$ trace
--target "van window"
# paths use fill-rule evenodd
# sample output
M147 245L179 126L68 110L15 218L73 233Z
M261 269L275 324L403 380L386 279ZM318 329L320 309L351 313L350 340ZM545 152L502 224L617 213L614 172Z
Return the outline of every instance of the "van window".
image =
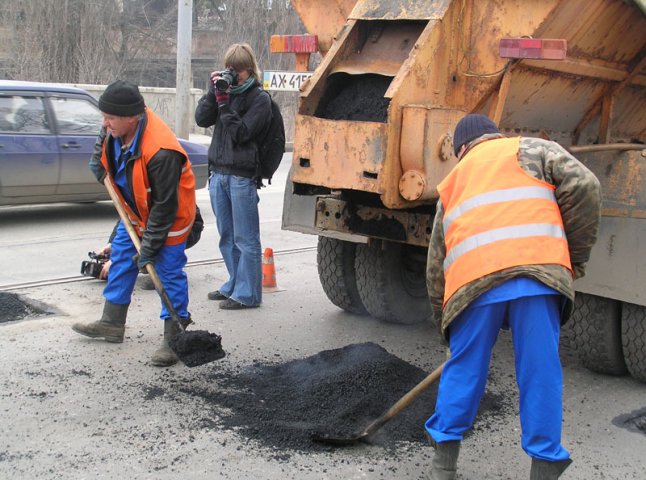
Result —
M98 108L87 100L79 98L50 97L52 106L57 120L58 130L58 134L83 135L98 135L102 122L102 116Z
M8 96L0 96L0 124L3 131L15 133L32 134L47 134L51 133L48 123L42 98L38 97Z
M0 95L0 133L9 133L14 131L12 104L13 99L9 96Z

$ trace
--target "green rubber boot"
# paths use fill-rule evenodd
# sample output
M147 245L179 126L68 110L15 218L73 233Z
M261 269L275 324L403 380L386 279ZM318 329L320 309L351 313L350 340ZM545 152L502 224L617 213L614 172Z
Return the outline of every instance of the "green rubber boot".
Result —
M435 454L432 461L430 479L433 480L452 480L455 478L457 467L457 462L459 454L461 442L459 441L449 441L439 443L433 442L435 449Z
M103 338L105 341L113 343L122 343L124 338L125 326L129 304L124 305L114 304L106 300L105 302L102 316L100 320L86 324L78 322L72 325L72 329L77 333L93 338Z
M171 366L178 362L179 359L169 346L169 341L182 331L176 321L171 319L166 319L164 322L164 334L161 347L154 352L151 358L151 363L156 366Z
M569 459L557 462L550 462L533 458L532 459L530 474L530 480L557 480L561 475L569 466L573 461Z

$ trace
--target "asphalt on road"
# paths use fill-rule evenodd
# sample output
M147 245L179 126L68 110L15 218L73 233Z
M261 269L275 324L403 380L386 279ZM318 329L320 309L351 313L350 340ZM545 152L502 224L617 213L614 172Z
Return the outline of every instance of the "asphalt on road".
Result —
M162 328L158 318L159 301L154 291L135 290L124 344L111 344L82 337L70 330L72 322L97 319L100 314L102 282L94 281L55 285L14 292L48 305L55 314L0 325L0 478L75 479L93 478L190 479L216 478L303 479L422 479L427 474L433 451L422 441L402 441L340 449L316 448L304 443L304 448L294 448L291 440L269 446L258 435L274 419L289 423L289 411L294 411L292 427L304 418L297 397L280 405L266 403L276 399L255 388L258 373L291 362L298 362L331 349L372 342L412 367L428 373L445 359L445 350L431 325L396 326L342 312L327 300L317 279L315 250L274 256L279 291L265 295L262 308L234 312L218 310L216 303L206 299L207 292L224 280L225 270L221 263L188 268L192 313L196 327L220 334L226 358L192 369L179 365L162 369L151 366L148 359L161 340ZM628 421L646 406L646 388L628 377L614 378L594 374L582 368L569 348L562 348L565 382L563 439L575 461L562 479L644 479L646 435ZM520 447L513 356L509 335L502 333L493 356L487 393L499 406L495 414L482 416L464 443L459 463L458 479L528 479L529 460ZM392 390L392 385L384 384L378 393L365 388L354 393L369 400ZM431 387L430 398L414 407L432 414L435 387ZM251 416L244 422L245 405L249 412L261 413L265 404L269 417ZM312 423L325 424L326 418L311 418Z

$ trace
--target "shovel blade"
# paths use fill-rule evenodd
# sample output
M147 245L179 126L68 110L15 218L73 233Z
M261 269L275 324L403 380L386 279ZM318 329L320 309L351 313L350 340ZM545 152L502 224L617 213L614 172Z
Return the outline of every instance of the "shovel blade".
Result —
M177 335L168 343L171 349L186 366L190 367L194 367L208 363L223 358L226 354L222 348L221 343L221 336L202 330L190 330Z

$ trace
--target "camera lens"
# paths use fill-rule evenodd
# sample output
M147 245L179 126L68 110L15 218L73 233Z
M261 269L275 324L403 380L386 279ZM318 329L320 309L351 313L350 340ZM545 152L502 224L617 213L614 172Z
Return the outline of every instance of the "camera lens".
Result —
M227 91L231 85L237 85L238 77L237 72L231 68L220 73L220 77L215 83L215 88L222 92Z
M230 81L230 75L228 79L226 75L224 75L222 76L216 80L215 84L215 88L220 91L224 92L225 91L229 88L231 82Z

